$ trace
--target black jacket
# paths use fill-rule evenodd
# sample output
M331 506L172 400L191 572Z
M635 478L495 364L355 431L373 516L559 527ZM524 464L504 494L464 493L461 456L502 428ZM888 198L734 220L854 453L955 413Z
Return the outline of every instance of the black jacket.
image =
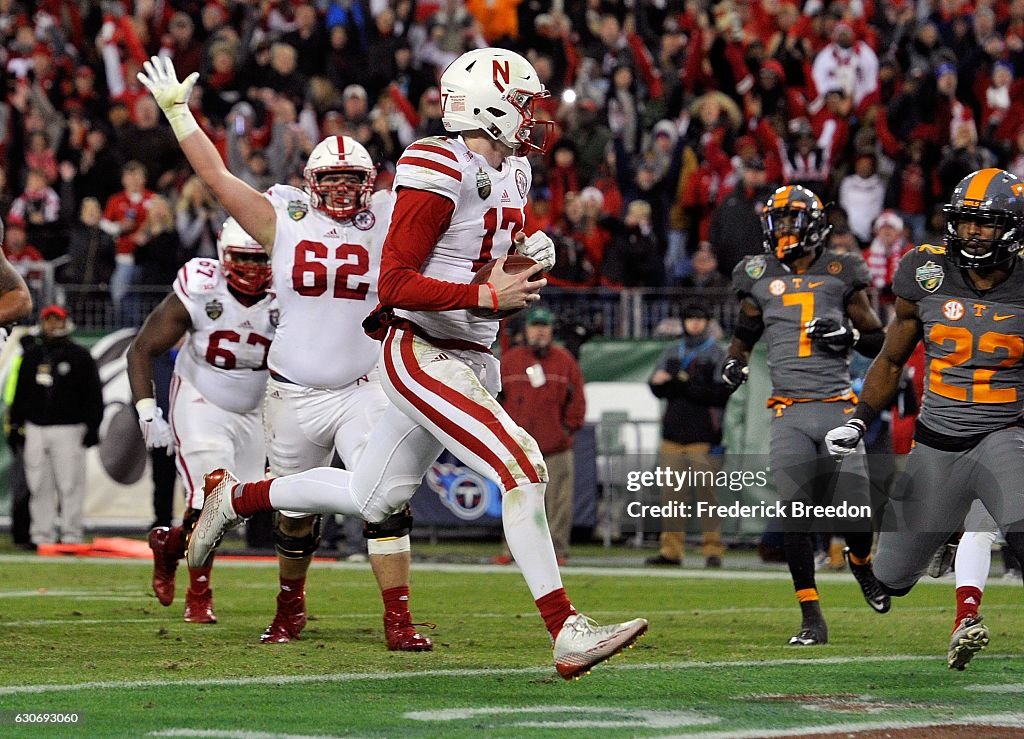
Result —
M66 337L46 341L41 336L26 336L22 341L24 353L10 413L11 424L16 427L28 422L42 426L84 423L90 433L98 431L103 415L102 387L96 363L88 350Z
M725 351L705 334L699 337L686 337L680 342L667 347L656 366L672 375L672 379L660 385L650 385L653 395L667 401L662 423L662 438L679 444L700 443L719 444L722 434L722 410L730 394L721 379L721 368L725 360Z

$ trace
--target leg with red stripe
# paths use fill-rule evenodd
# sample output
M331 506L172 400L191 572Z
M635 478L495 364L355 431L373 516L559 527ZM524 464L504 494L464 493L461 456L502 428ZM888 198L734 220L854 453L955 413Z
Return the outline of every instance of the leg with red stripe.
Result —
M435 439L455 454L465 465L496 483L504 491L502 503L503 525L508 546L521 569L553 640L556 670L566 679L578 677L633 643L648 629L644 618L602 628L575 611L562 586L555 554L547 524L544 502L547 474L537 443L513 421L482 384L473 369L461 361L439 356L437 349L416 340L408 331L391 331L383 354L385 371L384 386L395 407L429 431Z

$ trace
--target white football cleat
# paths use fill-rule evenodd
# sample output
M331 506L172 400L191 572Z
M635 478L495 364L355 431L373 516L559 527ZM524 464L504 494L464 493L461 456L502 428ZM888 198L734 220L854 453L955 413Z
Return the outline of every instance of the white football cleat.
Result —
M567 618L554 642L554 658L556 670L566 680L577 678L589 672L591 668L634 644L647 631L648 621L640 617L623 623L601 626L582 614L576 614Z
M977 616L964 618L952 634L947 656L948 669L965 670L975 654L986 648L990 640L988 627L984 624L982 616Z
M205 498L201 514L189 538L186 554L187 563L190 568L204 567L210 556L218 545L225 532L243 522L244 518L235 512L232 505L232 491L239 481L229 470L218 469L204 476L204 488Z

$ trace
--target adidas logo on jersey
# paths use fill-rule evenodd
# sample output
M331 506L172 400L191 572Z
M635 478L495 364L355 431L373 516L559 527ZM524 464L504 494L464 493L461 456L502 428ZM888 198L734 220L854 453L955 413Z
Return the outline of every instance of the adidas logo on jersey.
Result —
M441 352L436 355L431 361L431 363L441 361L449 361L450 358L445 353Z
M501 197L501 202L504 203L511 203L511 199L507 191L508 190L503 190Z
M337 238L339 235L336 228L332 228L330 231L324 234L324 238Z
M246 320L240 324L240 328L245 328L252 329L253 327L250 321Z

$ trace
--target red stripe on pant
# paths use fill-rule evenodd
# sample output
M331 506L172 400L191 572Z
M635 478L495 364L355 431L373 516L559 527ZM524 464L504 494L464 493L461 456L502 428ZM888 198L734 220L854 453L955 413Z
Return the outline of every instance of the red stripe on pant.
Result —
M182 470L186 479L184 481L187 485L186 508L193 508L195 487L184 457L181 451L181 443L177 433L173 419L176 400L181 382L179 377L174 373L171 380L169 405L170 405L169 419L176 447L176 454Z
M512 489L518 486L514 477L500 458L481 441L455 423L406 385L398 373L392 353L396 342L396 331L392 330L387 339L387 349L384 353L384 365L389 378L395 386L400 395L408 401L433 424L464 446L497 473L506 489ZM406 357L405 348L407 343L411 354L412 333L406 331L402 340L402 359L412 375L416 373L426 377L425 372L416 364L415 357ZM459 402L452 403L459 409L469 411L464 406L471 404L469 400L460 394L454 393ZM433 393L430 387L424 386L427 391ZM488 416L493 419L493 415L488 412Z

